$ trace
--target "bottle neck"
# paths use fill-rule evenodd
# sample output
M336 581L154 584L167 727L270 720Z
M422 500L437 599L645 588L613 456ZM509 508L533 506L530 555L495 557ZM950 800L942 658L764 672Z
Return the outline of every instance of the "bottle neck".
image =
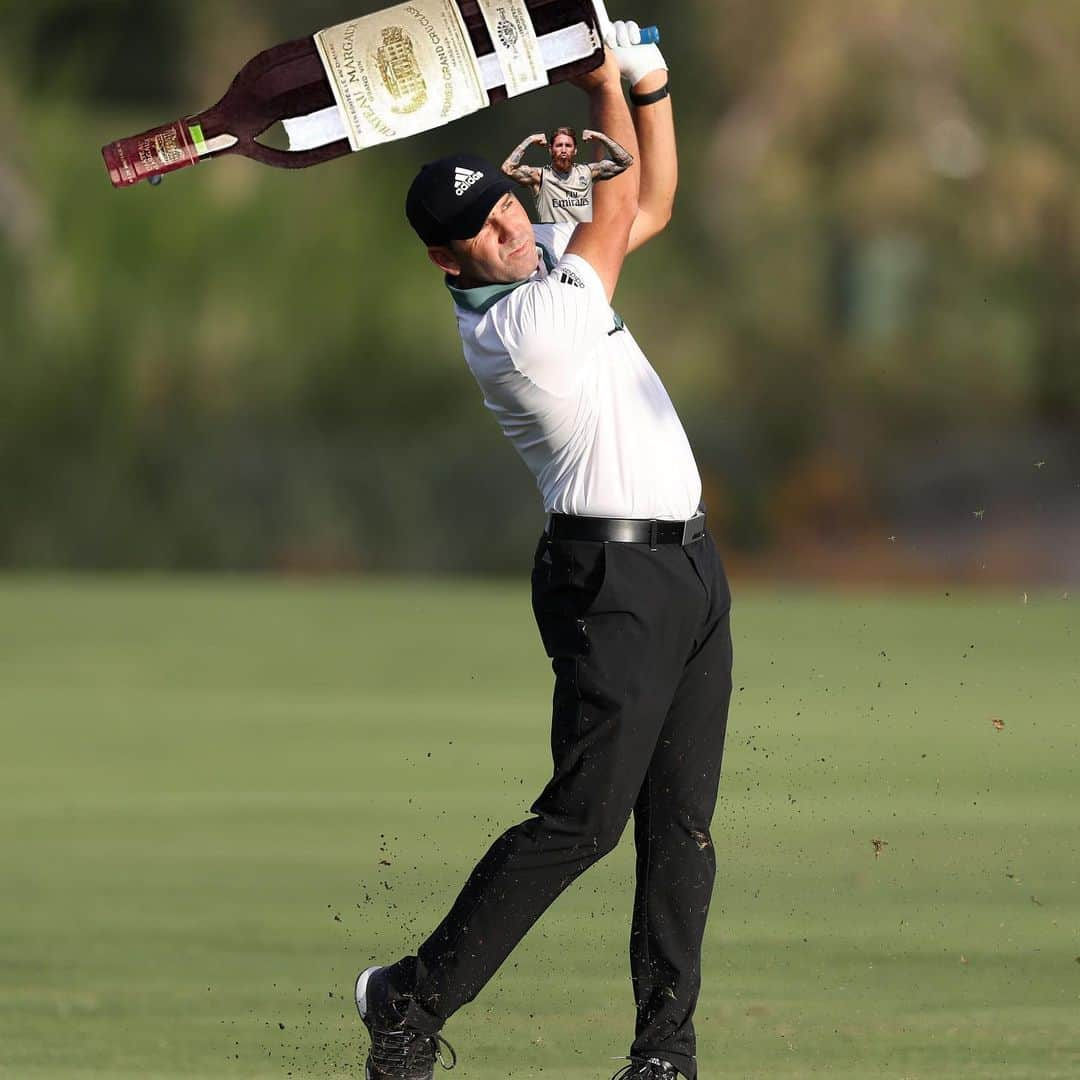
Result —
M103 155L113 184L117 187L124 187L197 164L203 157L229 149L237 144L238 139L228 134L206 139L201 126L196 120L182 119L175 122L111 144L103 148Z

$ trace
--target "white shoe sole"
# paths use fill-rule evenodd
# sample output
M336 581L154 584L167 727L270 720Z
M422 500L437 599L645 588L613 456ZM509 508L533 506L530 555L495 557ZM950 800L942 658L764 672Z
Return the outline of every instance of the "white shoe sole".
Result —
M368 1006L367 997L367 990L371 977L382 968L378 966L373 966L358 974L355 986L355 999L358 1012L362 1020L367 1021Z

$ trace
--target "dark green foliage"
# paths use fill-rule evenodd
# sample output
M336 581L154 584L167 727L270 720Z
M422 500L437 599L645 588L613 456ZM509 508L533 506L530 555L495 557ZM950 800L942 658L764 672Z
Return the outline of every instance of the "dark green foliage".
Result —
M5 8L0 18L0 352L0 564L268 566L295 559L365 564L514 565L518 527L491 536L492 517L532 532L540 517L530 479L499 438L462 363L448 297L401 216L402 193L419 162L464 145L500 159L527 131L586 119L581 94L566 86L530 96L425 136L294 175L228 159L168 179L158 190L111 191L97 151L102 143L211 103L255 51L380 4L133 4L53 1ZM1080 423L1080 176L1080 143L1071 105L1080 95L1080 8L1061 1L1038 8L979 0L940 5L914 0L881 8L836 0L794 5L778 0L699 2L677 8L642 1L632 13L664 26L681 135L682 189L668 233L628 263L617 302L679 403L730 538L751 549L776 541L786 497L816 460L851 461L846 481L871 518L889 516L892 463L944 436L1076 430ZM415 519L427 522L423 545L411 533Z

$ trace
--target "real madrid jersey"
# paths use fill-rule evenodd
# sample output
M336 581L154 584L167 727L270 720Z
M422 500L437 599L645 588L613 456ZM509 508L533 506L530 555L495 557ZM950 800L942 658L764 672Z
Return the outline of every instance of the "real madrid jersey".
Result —
M538 219L541 223L592 222L593 176L588 165L579 164L572 167L568 176L564 176L546 166L541 169L541 180L536 193L536 206Z
M583 516L686 520L699 509L701 479L687 437L663 384L621 318L612 309L599 276L584 258L564 254L574 229L572 225L534 225L538 249L538 269L527 281L461 290L450 285L467 363L482 390L485 402L536 479L546 511Z

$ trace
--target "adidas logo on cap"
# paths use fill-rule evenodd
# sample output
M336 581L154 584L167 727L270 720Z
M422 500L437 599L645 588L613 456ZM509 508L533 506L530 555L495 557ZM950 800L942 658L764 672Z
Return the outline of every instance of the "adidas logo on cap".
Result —
M457 197L461 197L479 181L483 178L484 174L478 171L472 171L461 167L457 167L455 175L455 189Z

